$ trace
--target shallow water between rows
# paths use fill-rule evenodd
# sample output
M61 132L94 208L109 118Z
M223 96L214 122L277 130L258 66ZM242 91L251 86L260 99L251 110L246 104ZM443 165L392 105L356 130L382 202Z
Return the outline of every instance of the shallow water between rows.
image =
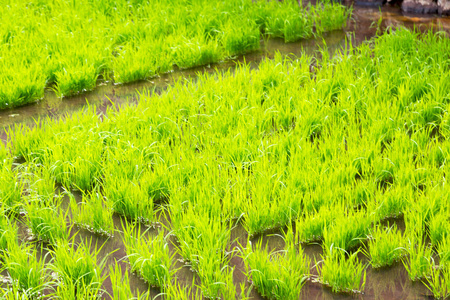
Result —
M180 79L187 78L194 81L198 74L213 73L235 67L240 63L246 62L256 69L260 60L272 57L278 50L281 54L297 56L306 53L313 56L325 44L331 53L343 48L350 37L355 46L375 36L377 29L375 25L380 18L382 29L392 26L404 25L408 27L421 26L425 28L441 28L450 33L450 17L442 18L435 16L403 15L399 7L389 6L378 8L361 7L355 6L352 18L345 29L324 34L323 40L312 39L286 44L281 39L271 39L261 42L261 50L215 64L184 70L177 70L150 80L123 85L116 85L102 81L94 91L63 99L57 98L53 92L47 91L43 100L23 107L0 111L0 127L6 128L18 123L35 124L35 119L48 117L55 118L83 109L87 103L96 106L99 113L104 113L108 106L139 102L140 93L153 89L158 92ZM422 283L414 283L409 280L406 270L400 262L389 268L380 270L368 268L364 293L355 295L333 294L330 289L313 280L308 280L302 291L301 299L428 299L431 295ZM110 238L99 236L83 229L71 228L72 235L77 232L75 240L92 240L93 244L102 245L101 256L108 256L108 264L112 264L116 260L120 261L120 267L126 268L125 258L126 254L120 233L126 220L118 216L114 216L116 235ZM234 268L234 282L238 287L241 282L247 282L243 260L236 255L231 258L230 264ZM237 247L239 241L244 247L249 236L242 226L238 225L231 231L230 250ZM281 231L253 238L254 242L261 237L270 249L283 249L284 240L278 235ZM189 285L197 280L194 273L179 260L176 267L182 267L176 275L183 284ZM130 282L134 290L150 290L152 298L161 292L157 289L151 288L135 274L130 274ZM302 246L312 262L321 260L322 248L317 244L306 244ZM400 228L404 230L403 219L389 220ZM27 229L22 225L21 238L25 240L29 238ZM104 285L105 291L112 293L111 283L108 278ZM254 289L251 294L253 299L263 299ZM152 235L162 228L150 228L146 234ZM3 130L0 136L3 142L7 141L7 134ZM175 251L175 240L172 240L171 251ZM317 271L313 267L310 273L317 276ZM161 223L170 222L161 217ZM368 262L362 255L361 260ZM174 258L181 259L180 255Z

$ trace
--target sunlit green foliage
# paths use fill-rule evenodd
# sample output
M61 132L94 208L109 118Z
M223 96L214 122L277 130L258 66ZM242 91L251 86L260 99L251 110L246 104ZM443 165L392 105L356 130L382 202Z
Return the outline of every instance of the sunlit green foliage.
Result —
M95 297L100 292L103 275L87 245L73 246L66 243L72 223L60 201L48 201L61 185L67 195L80 190L87 204L77 204L76 208L90 208L73 217L105 230L111 227L111 212L122 215L127 223L140 223L142 227L161 221L163 225L156 237L124 234L130 268L155 285L170 299L195 297L198 292L202 297L232 299L246 296L237 292L246 282L235 282L233 259L241 253L255 287L270 298L296 298L306 277L316 278L308 273L303 242L314 241L322 244L324 253L316 265L320 281L336 292L358 292L365 288L365 266L358 257L363 249L373 267L388 266L401 259L411 280L430 280L429 287L437 296L447 293L438 278L445 278L450 255L448 228L449 206L446 179L450 146L447 140L450 132L448 108L450 93L446 79L450 76L450 41L445 35L396 29L356 48L349 45L342 53L321 52L319 57L282 58L279 54L272 60L264 60L256 70L244 63L234 70L199 76L196 82L181 80L160 94L142 93L139 103L109 108L100 117L92 106L63 119L39 121L34 127L18 126L10 129L11 144L1 174L9 185L2 189L3 215L9 216L0 222L2 232L13 232L1 246L5 249L15 233L13 208L19 207L28 228L39 238L52 243L52 269L59 275L54 297ZM279 252L268 253L257 242L250 247L249 240L279 229L286 242ZM177 277L173 252L196 274L193 286L184 287ZM258 29L279 34L262 19L257 22ZM214 56L215 47L208 46L205 56L199 55L200 60ZM405 232L384 225L405 222ZM19 169L12 163L12 154L25 161ZM272 18L270 25L280 21ZM198 40L185 41L195 44Z
M23 105L43 97L45 87L50 85L59 96L68 96L94 89L99 77L121 83L146 79L173 70L174 66L185 68L217 62L227 57L259 49L262 34L281 37L290 42L344 27L350 12L348 8L330 1L322 1L316 6L299 6L297 1L236 0L226 1L191 0L111 1L40 1L36 3L23 0L15 1L1 0L0 13L3 25L0 30L0 108Z

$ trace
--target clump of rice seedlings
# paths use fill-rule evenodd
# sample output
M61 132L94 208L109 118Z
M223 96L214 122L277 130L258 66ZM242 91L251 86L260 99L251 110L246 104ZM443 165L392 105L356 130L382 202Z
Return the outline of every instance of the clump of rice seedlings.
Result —
M91 190L97 183L100 176L101 168L100 164L103 146L99 141L89 141L84 145L84 148L78 147L77 150L67 149L67 151L70 151L70 156L61 149L59 154L62 157L54 156L55 163L52 167L55 178L66 187L72 187L84 191ZM56 148L52 150L56 153ZM66 159L71 156L70 160Z
M432 216L432 217L428 223L428 234L430 238L430 241L433 246L437 246L440 242L441 243L445 238L446 240L449 233L450 227L449 225L447 212L441 212Z
M422 230L418 230L410 233L407 237L407 243L406 247L407 257L402 260L403 264L407 270L409 278L413 281L419 280L425 278L429 276L431 271L432 247L425 243Z
M444 239L437 244L437 251L436 251L439 256L440 261L439 259L441 265L450 265L450 240L448 237Z
M296 218L299 213L300 207L300 202L298 198L288 198L292 190L286 187L281 177L271 173L276 171L269 169L269 171L262 171L255 174L254 178L249 185L249 192L251 196L251 201L246 201L246 212L244 221L244 225L250 236L275 228L288 224L291 220Z
M302 288L309 276L310 263L303 253L301 246L296 246L294 242L292 229L288 231L286 239L286 249L277 251L276 250L268 251L268 244L264 249L262 246L262 238L253 248L250 242L249 247L243 251L243 257L246 267L249 271L248 276L262 296L268 299L298 299Z
M148 191L136 182L124 178L116 177L111 177L106 179L103 187L104 195L113 211L123 216L145 223L149 223L153 221L155 216L153 210L154 205L153 198L148 195Z
M116 260L115 264L110 266L109 271L109 276L112 285L113 295L110 295L113 300L128 299L134 299L138 300L143 299L149 299L149 292L142 293L138 292L139 293L135 297L131 289L129 277L127 271L123 272L120 266Z
M56 79L58 83L56 90L56 94L60 97L67 96L71 96L84 91L89 91L95 88L98 76L98 72L93 65L78 64L74 64L66 67L59 71L55 73Z
M0 77L0 109L5 109L23 105L41 99L44 95L44 89L46 85L45 77L41 72L40 68L36 66L29 67L16 57L13 64L9 64L2 63L1 66L3 73Z
M15 246L8 248L8 253L2 256L2 259L9 276L12 280L12 284L24 295L32 299L37 299L41 297L44 289L48 288L51 284L50 278L48 278L47 269L45 265L45 258L37 259L37 250L32 248L31 246L26 246L15 244L11 244Z
M314 212L306 214L305 216L295 220L295 226L296 230L295 234L297 243L319 241L323 239L323 233L327 226L332 226L334 222L335 214L335 210L327 206L322 206L318 212L314 213Z
M18 242L17 237L17 225L6 216L3 206L0 206L0 255L7 254L10 248L14 248Z
M347 251L353 249L361 244L363 240L367 239L368 234L372 223L372 217L364 210L357 212L347 210L343 210L337 215L333 225L326 227L323 233L324 240L324 244L328 248L332 246L336 248L347 250Z
M324 285L331 287L332 291L336 293L343 292L351 292L355 293L362 292L364 288L366 279L366 266L360 262L357 256L359 251L348 253L343 249L337 248L332 245L328 248L324 248L325 256L322 256L322 260L315 263L319 274L320 280Z
M200 290L201 289L195 289L196 287L193 281L192 285L191 285L183 287L179 284L177 280L172 280L167 283L167 284L164 289L164 291L162 294L164 297L164 299L171 300L184 300L197 299L201 299L202 297Z
M83 242L78 245L73 244L65 240L58 240L55 248L50 250L53 257L54 258L50 267L55 274L57 286L56 294L65 299L78 299L79 296L96 298L100 295L102 283L108 277L102 273L106 262L107 256L100 260L99 253L102 247L91 250L90 244Z
M28 193L27 198L28 201L33 201L37 203L42 206L51 207L59 205L60 195L56 195L56 183L48 169L46 167L35 165L31 163L26 171L32 174L28 174L28 185L26 189Z
M41 207L38 201L33 201L25 205L26 213L26 223L32 234L37 239L54 244L58 239L67 240L69 236L66 223L66 218L68 211L64 214L60 211L58 207Z
M388 218L396 218L401 216L406 208L408 203L408 199L410 199L413 197L413 193L409 187L403 187L396 186L388 188L385 192L378 191L375 196L373 200L368 203L368 211L372 211L375 212L375 219L382 220Z
M222 33L221 42L226 52L230 55L234 55L241 54L259 49L260 45L260 34L259 29L256 24L250 21L245 22L241 24L240 30L235 30L234 22L240 22L240 20L231 20L229 24L224 25L224 28Z
M368 241L368 256L370 256L372 267L377 268L385 267L390 266L395 262L400 261L405 254L405 249L401 246L403 246L403 239L402 235L400 231L399 232L395 224L391 226L384 228L382 226L378 225L373 228L370 234L370 237Z
M342 8L331 1L320 1L315 8L314 6L311 7L314 14L315 20L315 24L316 32L320 34L320 33L339 29L345 26L347 20L351 14L351 9L346 10L342 10Z
M195 38L193 39L187 40L177 46L172 48L174 60L174 63L179 67L183 69L193 67L195 66L208 64L217 61L220 57L224 57L218 45L212 42L204 41L200 38Z
M156 237L150 239L144 236L139 227L138 236L133 236L134 228L130 225L129 227L125 227L124 236L124 243L126 248L127 256L133 272L137 272L140 276L152 286L163 287L170 281L175 271L173 257L169 252L169 247L166 234L161 230Z
M21 208L21 196L24 188L23 183L20 179L17 170L12 170L13 162L14 160L10 159L0 165L0 180L2 184L0 188L0 204L3 208L6 213L19 213Z
M428 276L422 281L432 293L435 299L447 299L450 295L450 269L448 264L443 266L438 266L434 265L430 268L431 270L430 276Z
M158 74L170 71L173 67L173 58L169 55L170 51L170 46L164 38L159 37L157 38L153 38L140 40L136 43L131 43L125 44L114 58L113 62L114 80L118 83L124 83L151 78Z
M35 298L30 297L26 294L22 293L21 289L20 288L17 284L12 284L5 287L0 287L0 299L5 300L34 300Z
M231 222L222 220L211 211L207 211L208 207L197 208L197 211L191 206L181 211L179 207L172 206L172 213L171 217L174 233L178 240L177 249L185 260L199 276L201 280L200 286L203 296L210 298L216 298L222 296L227 299L234 299L236 292L233 282L233 271L228 265L230 258L230 253L226 251L228 242L230 240ZM202 203L206 206L217 206L216 203ZM213 215L208 218L208 214Z
M71 210L74 222L79 226L93 232L109 236L113 236L114 232L114 226L112 216L112 211L110 207L108 207L105 199L99 191L96 188L94 191L85 193L83 195L82 202L79 204L75 201L74 196L69 193L71 197Z
M100 286L95 286L81 287L71 282L66 284L59 284L52 289L54 290L51 295L52 299L64 300L66 299L75 300L82 299L91 300L95 300L99 299L104 292Z

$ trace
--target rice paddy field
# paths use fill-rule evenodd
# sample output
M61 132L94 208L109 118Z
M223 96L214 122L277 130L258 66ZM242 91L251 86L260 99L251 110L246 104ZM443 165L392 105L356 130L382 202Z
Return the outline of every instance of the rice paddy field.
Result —
M52 1L0 0L0 14L2 21L0 36L0 108L19 106L41 99L46 88L53 90L60 97L73 95L94 89L99 81L112 81L122 83L145 79L180 68L185 68L217 62L226 58L258 49L261 37L280 37L289 42L314 36L320 36L324 32L342 28L351 12L341 5L326 1L313 5L303 5L296 1L235 0L225 1L189 0L115 1L84 0L78 1L66 0Z
M234 68L201 74L194 80L180 78L163 90L149 90L139 93L136 103L111 105L101 110L87 104L83 110L57 118L36 119L33 125L18 123L6 129L7 141L0 144L0 299L354 299L445 299L450 297L450 204L446 177L450 147L450 39L445 31L420 30L398 27L379 30L375 37L355 47L349 38L341 50L330 53L325 44L318 53L293 56L278 55L261 61L256 68L243 61ZM277 36L289 41L319 35L343 25L351 12L344 6L327 2L303 6L294 1L191 1L152 1L152 9L142 1L9 2L1 6L0 15L25 21L0 47L2 67L10 66L10 71L1 73L3 86L37 92L31 98L3 96L9 106L39 99L49 86L60 95L70 95L63 91L62 73L73 79L91 69L92 86L69 85L71 93L94 88L100 78L119 82L134 81L172 70L217 61L260 47L260 36ZM46 52L37 51L43 42L54 45Z

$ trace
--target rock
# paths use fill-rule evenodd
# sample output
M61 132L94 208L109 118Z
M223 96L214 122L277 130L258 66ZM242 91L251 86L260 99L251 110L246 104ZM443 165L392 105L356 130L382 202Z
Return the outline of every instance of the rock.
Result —
M438 13L441 15L445 15L450 16L450 0L438 0Z
M435 2L431 0L404 0L402 3L402 10L407 13L429 14L434 14L438 13L438 4ZM448 0L444 0L442 1L446 1Z
M355 4L359 6L372 7L377 7L381 6L386 3L386 0L355 0Z

